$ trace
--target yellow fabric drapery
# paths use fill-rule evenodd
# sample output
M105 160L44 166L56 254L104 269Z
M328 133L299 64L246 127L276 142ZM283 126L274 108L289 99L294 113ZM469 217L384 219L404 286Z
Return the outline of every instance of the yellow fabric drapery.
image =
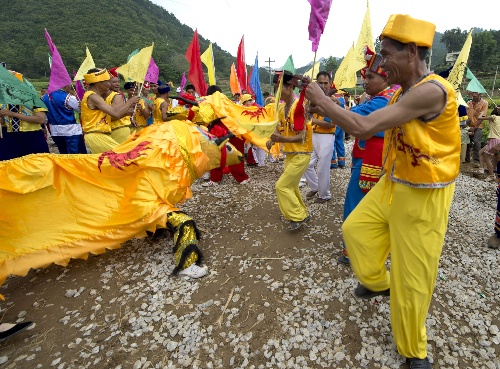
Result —
M70 155L36 154L0 162L0 285L10 275L26 275L30 268L46 267L52 263L66 265L71 258L87 258L88 252L98 254L110 249L119 248L121 243L133 237L144 236L146 230L154 231L157 225L165 227L168 213L179 209L175 205L191 197L190 184L207 170L208 158L203 152L201 142L205 138L191 122L173 121L169 124L151 125L113 150L102 154L88 155Z

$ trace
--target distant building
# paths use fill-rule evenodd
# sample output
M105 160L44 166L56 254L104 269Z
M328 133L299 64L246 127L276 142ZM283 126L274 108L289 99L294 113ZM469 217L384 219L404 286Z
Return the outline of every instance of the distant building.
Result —
M446 63L450 66L454 64L458 57L460 53L461 52L453 52L451 53L447 53L446 56L446 60L445 58Z

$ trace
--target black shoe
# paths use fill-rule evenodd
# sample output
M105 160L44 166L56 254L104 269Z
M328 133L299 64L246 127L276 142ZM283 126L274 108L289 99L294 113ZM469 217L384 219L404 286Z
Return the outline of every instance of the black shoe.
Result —
M342 254L343 255L340 255L337 259L338 262L345 265L349 266L350 264L350 260L346 256Z
M15 334L27 328L34 323L30 322L22 322L24 323L19 323L14 325L14 326L7 330L2 332L0 332L0 341L10 337Z
M356 296L363 299L370 299L377 296L390 296L390 289L388 289L381 291L376 292L368 289L364 286L360 284L355 288L354 292L355 296Z
M292 231L298 230L303 225L311 219L312 218L308 215L306 218L301 221L291 221L289 226L288 229Z
M423 359L413 358L407 358L406 362L409 364L409 368L412 369L432 369L432 368L428 359L428 358Z

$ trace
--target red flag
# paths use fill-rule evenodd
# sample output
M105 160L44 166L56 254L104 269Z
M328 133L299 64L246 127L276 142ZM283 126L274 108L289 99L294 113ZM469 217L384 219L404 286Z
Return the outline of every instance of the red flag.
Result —
M208 87L205 81L202 67L201 56L197 30L196 28L193 38L186 51L185 56L190 65L188 74L188 78L195 88L195 91L201 96L205 95Z
M245 59L244 44L244 36L242 36L242 38L238 48L237 55L237 68L236 72L237 72L238 81L242 90L244 90L248 91L247 76L247 72Z

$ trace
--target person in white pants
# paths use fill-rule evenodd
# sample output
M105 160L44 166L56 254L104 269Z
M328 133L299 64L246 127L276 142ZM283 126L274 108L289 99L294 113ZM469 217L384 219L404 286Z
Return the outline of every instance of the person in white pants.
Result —
M313 151L309 165L304 175L310 189L306 196L308 198L312 198L316 196L315 203L325 203L331 199L330 184L330 170L331 154L333 150L335 142L335 132L336 126L327 118L322 117L315 114L312 121L313 125L313 133L312 137L313 143ZM317 75L316 79L318 84L326 93L331 83L329 74L325 71L321 71Z

